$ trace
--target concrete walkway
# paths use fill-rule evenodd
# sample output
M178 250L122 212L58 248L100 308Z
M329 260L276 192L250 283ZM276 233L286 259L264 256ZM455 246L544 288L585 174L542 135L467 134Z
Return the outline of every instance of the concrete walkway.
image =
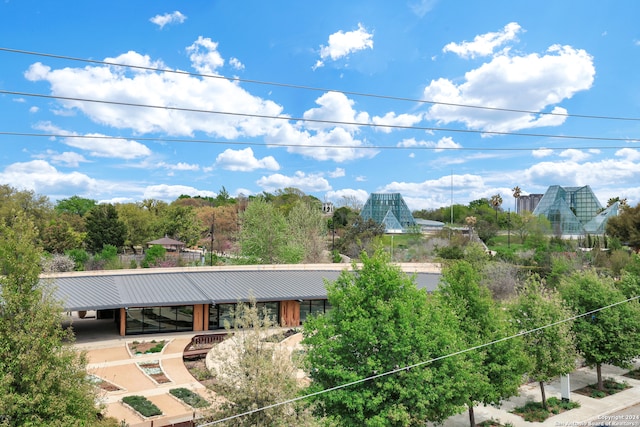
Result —
M538 426L555 427L570 427L575 426L594 427L599 425L636 427L640 427L640 419L628 420L624 425L621 420L607 419L607 415L628 408L633 407L640 402L640 381L622 376L629 371L604 364L602 371L603 378L612 378L619 382L626 382L633 387L605 398L597 399L585 396L572 392L569 400L580 403L580 407L553 416L542 422L527 422L521 417L510 412L515 408L522 406L528 401L541 402L541 393L538 383L526 384L520 388L520 395L504 402L499 408L479 406L474 408L475 419L476 423L488 420L495 420L504 425L509 422L515 427L534 427ZM596 370L584 367L577 370L569 376L571 391L580 389L597 381ZM444 423L444 427L469 427L468 412L450 418ZM554 397L561 398L560 379L545 385L546 398ZM635 368L640 367L640 363L636 363Z
M144 427L153 425L155 427L192 419L196 414L195 410L169 394L170 389L183 387L192 390L208 400L213 400L213 394L195 379L185 367L182 357L183 350L190 341L194 333L169 336L147 336L123 339L116 339L105 342L79 343L75 346L85 351L88 359L87 372L120 388L118 391L101 391L100 398L106 409L106 415L120 420L124 420L132 427ZM146 397L163 411L163 415L146 420L121 402L122 398L130 395L140 395ZM136 340L140 342L155 340L168 341L161 353L133 356L128 350L128 343ZM159 361L166 376L171 380L169 383L159 384L149 377L136 364L144 361Z

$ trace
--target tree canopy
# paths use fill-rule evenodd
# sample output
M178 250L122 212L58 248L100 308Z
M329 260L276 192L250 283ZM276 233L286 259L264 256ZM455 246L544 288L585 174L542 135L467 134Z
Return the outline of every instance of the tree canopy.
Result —
M318 414L331 418L340 426L421 426L427 421L441 421L461 410L462 406L452 398L458 390L452 380L459 369L457 358L447 358L417 367L410 367L430 360L459 345L456 333L452 326L455 322L450 311L441 309L429 299L425 291L418 289L412 279L397 267L389 264L385 254L379 249L372 257L362 254L362 267L353 266L353 272L344 270L336 281L327 284L328 299L332 307L329 314L308 318L304 325L305 343L309 345L308 358L312 382L310 391L318 391L351 383L349 387L341 388L314 396Z
M0 412L10 425L39 427L46 426L81 426L98 425L94 391L86 376L85 359L68 344L73 338L71 331L62 328L62 308L51 296L51 290L39 282L39 263L41 254L36 245L36 230L23 213L18 213L9 221L0 222L0 337Z

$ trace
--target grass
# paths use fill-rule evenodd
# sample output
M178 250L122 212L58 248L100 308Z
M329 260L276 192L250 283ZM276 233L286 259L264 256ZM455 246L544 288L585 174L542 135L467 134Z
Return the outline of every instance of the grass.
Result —
M158 415L162 415L162 411L153 403L143 396L135 395L123 397L122 401L131 407L136 411L145 417L150 417Z
M570 401L564 401L554 397L547 399L548 409L544 409L542 402L537 402L529 401L523 406L516 408L511 412L524 418L524 421L533 422L542 422L552 416L581 406L578 402Z
M202 408L210 406L209 402L196 393L188 389L184 388L176 388L169 391L172 395L186 403L188 405L194 408Z

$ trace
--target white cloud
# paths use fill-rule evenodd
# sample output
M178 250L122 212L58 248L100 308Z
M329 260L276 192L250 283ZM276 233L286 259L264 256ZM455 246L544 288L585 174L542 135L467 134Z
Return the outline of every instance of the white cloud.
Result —
M439 192L450 191L452 186L456 192L463 188L466 192L482 190L486 187L483 177L476 175L465 174L461 175L443 176L434 180L428 180L416 183L408 182L393 182L382 187L381 192L401 192L403 196L419 197L423 197L433 191Z
M36 62L24 74L29 81L46 81L51 85L51 95L78 98L101 99L165 107L177 107L194 110L235 112L268 116L279 116L283 108L273 102L251 95L236 82L219 78L205 78L180 74L131 69L115 66L99 65L76 68L69 67L55 69ZM96 123L120 129L130 129L140 134L161 133L190 136L195 132L202 132L214 136L228 139L260 136L272 131L277 122L272 119L222 114L212 114L157 108L138 108L99 103L60 100L56 107L65 113L81 111ZM201 37L187 49L192 65L198 72L213 73L225 63L217 49L217 43ZM134 52L129 52L109 60L108 62L165 68L160 62Z
M552 106L572 97L578 92L590 89L593 83L595 74L593 59L586 51L566 46L553 45L544 55L533 54L517 56L504 52L494 57L488 62L466 73L464 81L459 84L443 78L431 81L424 91L424 99L439 103L430 107L426 117L441 123L463 122L468 128L496 132L506 132L529 128L560 125L565 122L567 110L557 106L553 107L552 114L537 114L462 107L458 105L470 105L505 109L543 112Z
M238 150L227 149L222 153L217 156L215 164L225 170L248 172L260 169L279 170L280 166L273 156L268 156L258 160L254 155L253 149L249 148Z
M434 152L441 152L445 150L456 149L462 148L461 144L455 142L452 137L444 137L437 141L438 142L419 140L419 141L413 138L404 139L397 144L398 147L404 147L408 148L413 147L425 147L434 148Z
M325 197L326 199L331 201L337 205L346 199L349 200L354 199L364 204L367 200L370 194L366 191L361 189L342 189L340 190L333 190L326 192Z
M307 110L303 115L303 119L326 121L332 123L312 122L300 122L295 125L288 123L281 123L278 128L266 137L267 143L275 145L282 144L287 145L287 151L300 154L318 160L330 160L341 162L367 157L373 157L379 152L374 149L365 149L366 142L355 138L360 126L352 125L336 125L335 122L350 123L369 123L368 114L364 112L358 112L353 109L354 102L339 92L327 92L315 100L320 107Z
M52 132L68 136L63 138L64 144L87 151L94 157L118 158L127 160L144 157L151 155L151 150L145 145L132 140L128 140L119 138L112 138L106 135L95 133L80 135L76 133L63 130L55 126L49 122L41 122L34 127L40 130Z
M150 22L154 23L160 27L160 29L163 29L165 25L170 24L181 24L188 18L179 11L175 11L171 13L167 13L163 15L157 15L151 18L150 17Z
M366 176L360 175L361 176L356 176L355 179L356 182L366 182L367 180Z
M615 156L622 157L626 160L631 161L639 161L640 159L640 151L637 149L628 148L624 148L615 152Z
M329 182L320 174L306 174L298 170L293 176L287 176L280 174L275 174L260 178L256 183L266 191L274 191L278 189L289 187L294 187L306 192L312 192L327 191L331 189Z
M85 163L89 162L85 157L77 153L73 152L67 152L59 153L55 151L51 150L47 150L44 154L35 155L34 158L41 159L49 159L51 163L60 165L66 167L70 167L75 168L79 167L81 163Z
M328 176L331 178L336 178L343 177L347 174L345 174L345 169L341 168L337 168L333 171L328 173Z
M175 164L171 164L163 162L156 163L156 167L161 168L167 169L173 171L196 171L200 170L200 166L196 164L189 164L184 162L180 162Z
M576 149L568 149L563 151L558 155L561 157L568 158L570 161L575 162L580 162L585 160L590 157L590 154Z
M511 22L504 27L501 31L488 33L476 36L472 42L463 42L459 44L453 42L448 44L443 48L443 52L452 52L463 58L474 58L477 56L491 56L496 48L506 43L517 39L517 34L522 30L520 25L515 22Z
M161 185L155 185L149 186L144 189L144 199L174 200L178 198L181 195L185 195L207 197L215 197L217 193L206 190L200 190L191 186L177 185L169 185L163 184Z
M381 126L376 128L376 130L386 133L390 133L393 129L393 127L409 127L414 125L422 120L423 115L422 113L416 114L401 114L397 115L393 112L389 112L382 116L374 116L372 119L372 123Z
M534 165L522 173L523 180L547 186L561 183L565 186L577 186L590 185L594 189L602 186L617 185L621 182L640 182L640 164L628 159L603 159L598 161L580 163L575 161L543 162Z
M239 70L244 70L245 67L243 63L238 59L234 57L232 57L231 59L230 57L229 63L234 69Z
M341 30L330 35L326 46L322 45L320 48L320 55L321 59L316 62L314 68L322 67L328 58L334 61L347 56L352 53L366 49L373 49L373 33L369 33L363 25L359 22L357 30L345 32Z
M19 189L28 189L40 194L56 195L57 194L84 194L90 192L98 192L101 186L98 181L84 174L78 172L64 173L61 172L44 160L35 160L27 162L14 163L6 167L0 174L0 181Z
M545 148L539 148L541 149L536 149L531 151L532 156L538 158L542 158L550 156L555 152L551 149Z

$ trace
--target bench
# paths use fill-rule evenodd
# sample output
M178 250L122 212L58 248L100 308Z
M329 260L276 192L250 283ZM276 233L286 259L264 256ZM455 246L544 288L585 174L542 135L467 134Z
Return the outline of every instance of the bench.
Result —
M203 334L194 336L189 344L185 348L183 352L183 359L198 359L206 356L206 355L214 345L224 341L230 334L225 332L223 333Z

